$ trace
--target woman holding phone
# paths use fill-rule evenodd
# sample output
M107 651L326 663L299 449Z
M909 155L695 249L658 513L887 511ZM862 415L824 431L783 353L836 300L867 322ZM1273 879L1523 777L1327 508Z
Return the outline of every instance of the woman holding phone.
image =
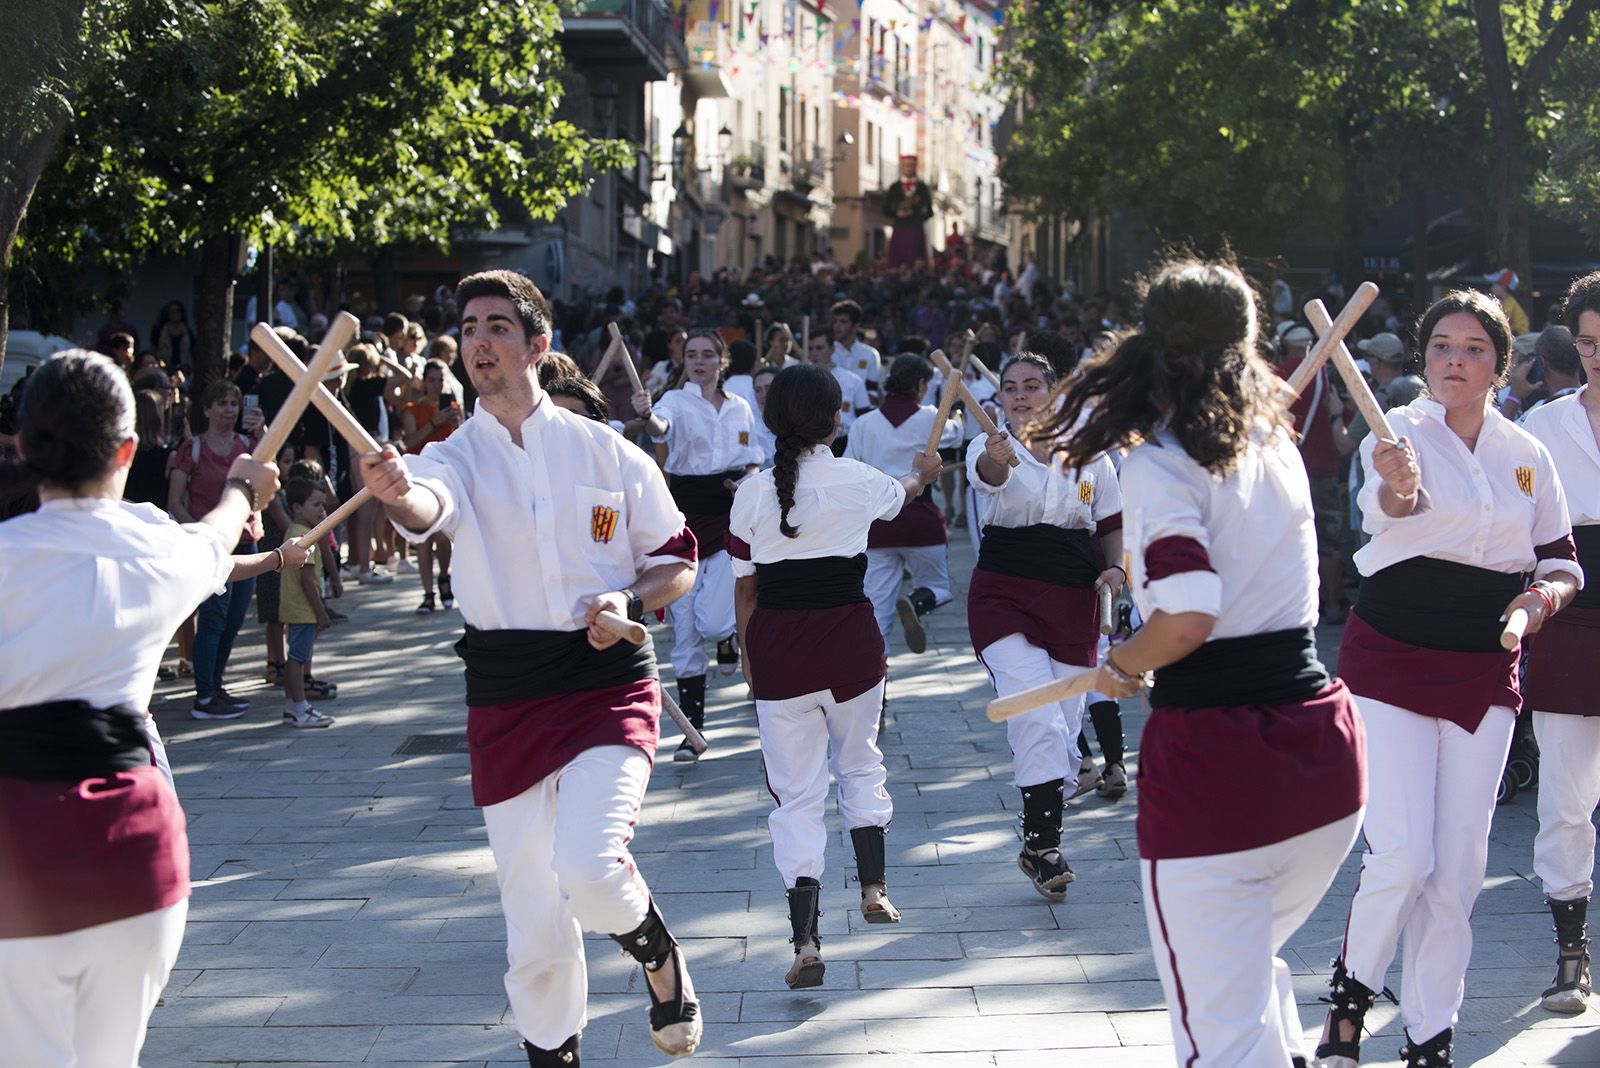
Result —
M430 358L423 367L423 399L406 404L403 413L402 437L407 453L420 453L428 443L446 439L462 424L463 414L459 402L443 393L448 368L442 361ZM455 603L450 579L451 543L447 537L438 535L418 545L418 560L424 594L423 600L416 610L417 614L431 614L440 605L449 610ZM434 557L439 561L438 600L436 604L434 585Z

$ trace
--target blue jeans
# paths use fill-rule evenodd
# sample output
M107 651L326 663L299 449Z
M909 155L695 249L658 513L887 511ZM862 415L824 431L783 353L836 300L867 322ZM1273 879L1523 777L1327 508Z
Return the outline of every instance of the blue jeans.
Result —
M209 699L222 685L223 676L235 641L246 617L255 585L255 578L228 583L224 591L207 599L199 606L193 649L193 666L197 699ZM254 543L246 539L237 548L235 553L254 553Z

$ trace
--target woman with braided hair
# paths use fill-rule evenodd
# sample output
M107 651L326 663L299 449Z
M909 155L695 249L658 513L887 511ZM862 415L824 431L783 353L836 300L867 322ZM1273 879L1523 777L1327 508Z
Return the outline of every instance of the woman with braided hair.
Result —
M669 606L674 635L671 659L682 709L697 729L704 728L707 667L705 641L716 642L719 670L729 676L737 670L738 653L734 646L733 582L723 544L733 497L732 485L759 467L762 455L755 437L755 414L745 399L724 392L723 379L729 365L728 347L716 330L698 329L691 332L684 348L684 380L681 388L670 389L654 405L646 392L635 393L632 404L655 442L668 447L664 468L674 501L683 512L697 543L700 563L693 590ZM698 756L685 738L674 756L676 761L695 761Z
M868 923L895 923L900 917L886 894L885 836L892 812L882 755L876 741L886 670L885 646L864 589L868 532L874 521L892 519L940 474L940 460L918 454L910 472L897 480L859 461L833 457L830 446L838 430L841 392L830 370L806 363L778 371L767 392L763 418L777 440L774 467L742 482L735 496L726 541L736 581L735 601L745 674L754 695L767 783L775 804L769 820L775 860L787 892L796 955L785 980L792 989L820 985L824 972L817 927L827 831L824 820L830 766L839 786L839 806L855 847L863 916Z
M1180 1065L1277 1068L1306 1062L1290 971L1277 953L1320 901L1356 836L1365 802L1364 735L1355 703L1342 682L1330 678L1316 654L1317 554L1309 481L1282 418L1275 376L1255 352L1258 319L1255 293L1233 264L1178 258L1161 265L1146 286L1140 327L1082 367L1043 433L1070 431L1058 455L1068 466L1087 466L1109 449L1132 446L1119 470L1132 593L1145 625L1101 660L1095 687L1112 699L1137 693L1144 673L1154 671L1150 717L1141 737L1137 834L1146 914Z

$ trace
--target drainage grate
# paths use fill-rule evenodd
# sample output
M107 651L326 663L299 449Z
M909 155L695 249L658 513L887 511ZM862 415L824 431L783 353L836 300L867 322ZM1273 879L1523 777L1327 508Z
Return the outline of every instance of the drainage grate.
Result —
M396 756L419 755L442 755L465 754L469 752L468 743L464 734L423 734L408 736L394 752Z

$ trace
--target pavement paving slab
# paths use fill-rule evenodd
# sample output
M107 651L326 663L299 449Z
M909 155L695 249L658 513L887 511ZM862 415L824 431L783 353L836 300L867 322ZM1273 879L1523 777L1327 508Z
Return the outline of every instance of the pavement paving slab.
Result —
M1146 932L1135 842L1136 784L1120 802L1084 795L1069 804L1062 847L1077 876L1062 904L1043 901L1016 868L1020 813L1003 729L983 717L990 686L968 643L963 602L974 553L962 535L950 549L956 599L929 617L929 651L914 656L892 637L885 759L897 814L887 844L890 891L905 917L897 927L862 923L849 836L830 805L821 931L828 970L823 987L790 992L782 980L791 957L784 892L772 862L758 735L742 679L712 674L707 704L711 752L697 765L675 764L676 730L666 728L634 843L635 857L687 952L707 1023L706 1042L690 1063L706 1068L1021 1068L1071 1061L1103 1068L1159 1068L1173 1063L1172 1034ZM260 681L262 629L248 625L234 652L228 688L253 703L244 719L201 724L187 717L190 691L164 682L153 703L189 819L194 888L185 947L151 1024L145 1068L233 1065L485 1068L523 1063L502 983L506 952L492 859L468 781L456 612L414 615L417 577L406 574L390 587L348 585L341 607L352 618L319 638L318 674L339 682L340 698L318 704L339 721L332 729L301 733L280 725L281 695ZM1497 812L1458 1036L1458 1065L1600 1065L1600 1010L1559 1018L1537 1007L1551 971L1550 921L1531 867L1535 795L1528 791ZM612 1068L667 1064L650 1042L641 972L607 938L586 937L592 994L583 1061ZM1309 1043L1320 1025L1328 962L1337 952L1359 862L1350 857L1321 906L1285 949ZM1395 1065L1400 1022L1383 1001L1371 1017L1364 1065ZM1131 767L1136 765L1145 709L1134 699L1122 708ZM652 627L668 685L669 626ZM1339 632L1324 627L1318 637L1331 664Z

